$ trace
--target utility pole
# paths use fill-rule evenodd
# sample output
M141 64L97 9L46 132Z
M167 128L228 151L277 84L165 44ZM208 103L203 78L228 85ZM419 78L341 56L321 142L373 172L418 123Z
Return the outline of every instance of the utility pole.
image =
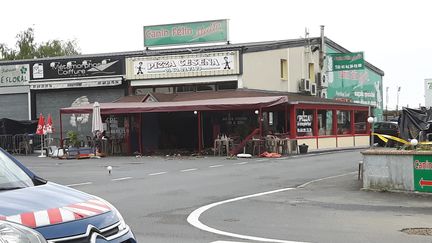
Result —
M387 122L388 118L388 102L389 98L388 93L389 87L386 87L386 106L385 110L387 111L385 111L386 113L385 119Z
M397 97L396 112L397 116L399 116L399 111L398 107L399 103L399 96L401 88L402 87L398 86L397 93Z

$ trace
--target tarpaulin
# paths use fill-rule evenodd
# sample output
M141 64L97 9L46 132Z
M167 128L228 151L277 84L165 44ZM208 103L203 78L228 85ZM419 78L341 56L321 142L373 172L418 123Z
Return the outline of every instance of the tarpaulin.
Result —
M19 121L6 118L2 118L4 119L0 119L0 135L5 135L28 134L33 134L35 131L37 127L37 121L30 121L32 120L26 121Z
M426 136L428 133L432 133L432 125L430 125L432 122L432 110L424 108L420 109L405 108L404 107L400 116L399 121L399 131L400 135L403 139L408 140L415 138L421 141L426 140Z

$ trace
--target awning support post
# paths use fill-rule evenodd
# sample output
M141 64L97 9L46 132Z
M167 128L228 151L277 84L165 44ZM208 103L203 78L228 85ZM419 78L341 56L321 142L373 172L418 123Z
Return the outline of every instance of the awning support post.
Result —
M201 122L201 112L199 111L197 112L198 128L198 154L201 155L202 145L202 139Z
M60 126L60 146L62 147L64 146L63 141L63 129L62 125L63 127L62 120L62 113L60 110L60 120L59 118Z

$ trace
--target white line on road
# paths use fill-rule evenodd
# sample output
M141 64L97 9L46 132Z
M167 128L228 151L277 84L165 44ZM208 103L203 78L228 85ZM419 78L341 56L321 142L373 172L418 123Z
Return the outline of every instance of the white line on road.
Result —
M85 183L80 183L65 185L68 187L72 187L76 186L87 185L92 184L92 182L83 182Z
M223 165L222 165L218 164L220 165L214 165L208 167L210 168L215 168L225 166Z
M255 160L258 162L268 161L270 159L258 159L260 160Z
M189 169L181 170L181 172L185 172L194 171L198 169L196 168L193 168Z
M240 165L247 164L249 162L239 162L241 163L236 163L234 164Z
M311 181L303 184L297 187L298 188L303 188L310 184L321 181L323 180L336 178L352 174L356 174L358 172L351 172L347 173L334 176L327 177Z
M112 179L112 181L120 181L125 180L132 179L132 177L122 177L124 178L120 178Z
M294 190L296 188L285 188L276 190L260 193L239 197L215 203L201 207L192 212L188 217L187 220L193 226L202 230L221 235L237 238L249 240L265 242L288 243L299 243L295 241L289 241L273 239L250 236L227 232L212 228L200 222L199 219L200 215L206 211L212 208L223 204L237 201L250 198L257 197L269 194L286 191L290 190Z
M159 172L155 173L148 174L149 176L153 176L165 174L168 172Z
M199 221L199 217L206 211L214 207L224 204L242 200L245 199L262 196L270 194L282 192L290 190L294 190L300 188L302 188L312 183L321 181L323 180L335 178L357 173L358 172L352 172L323 178L314 180L303 184L295 188L284 188L271 191L254 194L235 198L214 203L201 207L195 210L188 216L187 221L193 226L199 229L216 234L237 238L242 239L257 241L265 242L288 243L300 243L297 241L282 240L266 238L244 235L223 231L205 225Z

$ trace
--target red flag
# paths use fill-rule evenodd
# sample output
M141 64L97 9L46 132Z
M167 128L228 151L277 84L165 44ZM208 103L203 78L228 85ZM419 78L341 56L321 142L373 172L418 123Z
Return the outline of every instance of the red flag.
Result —
M52 118L51 114L48 114L47 122L46 127L46 133L53 133L54 129L53 128L52 122Z
M42 114L42 112L39 117L38 125L37 127L36 134L38 135L42 135L44 134L44 130L45 124L44 118Z

